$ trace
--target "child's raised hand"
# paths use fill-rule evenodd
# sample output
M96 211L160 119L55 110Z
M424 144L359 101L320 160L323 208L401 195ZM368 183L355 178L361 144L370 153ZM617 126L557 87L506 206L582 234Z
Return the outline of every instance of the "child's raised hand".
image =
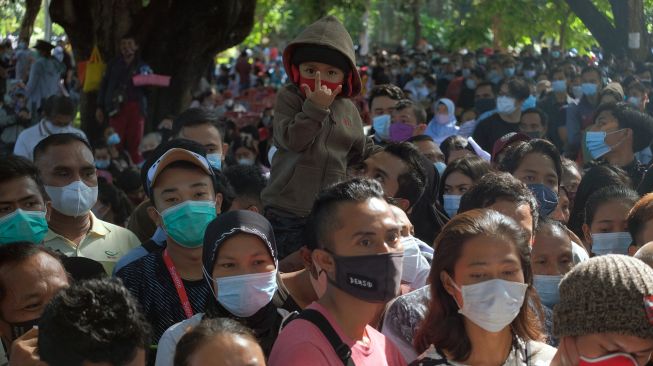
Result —
M308 99L319 106L324 108L328 108L332 104L336 97L342 90L342 85L339 85L336 89L332 91L325 85L321 84L320 72L318 70L315 77L315 88L313 92L308 85L304 84L301 85Z

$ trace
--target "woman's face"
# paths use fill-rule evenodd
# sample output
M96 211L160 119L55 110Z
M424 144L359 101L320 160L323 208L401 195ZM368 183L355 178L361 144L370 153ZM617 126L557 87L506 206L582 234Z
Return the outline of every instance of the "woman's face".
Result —
M572 246L569 238L564 233L546 226L546 229L539 231L535 236L535 240L532 247L531 258L533 273L539 275L563 275L570 271L573 266Z
M234 276L258 273L271 272L275 270L275 264L266 245L258 236L243 233L239 233L230 237L220 246L215 264L213 268L213 277L217 278Z
M444 194L453 195L461 195L468 191L474 183L471 178L459 171L454 171L448 175L445 181L444 188Z
M466 285L471 285L495 279L500 279L515 282L524 283L525 281L519 255L515 244L504 238L500 238L483 235L479 235L463 243L463 248L461 254L454 267L454 274L452 277L459 289ZM441 278L448 292L453 295L462 309L463 303L462 294L452 286L444 279L444 271Z
M247 148L243 147L239 147L235 152L235 157L237 160L244 159L256 160L256 156L254 152Z
M598 206L593 219L589 227L589 233L610 233L627 231L627 222L626 218L632 205L627 203L616 200L611 200Z
M525 155L516 170L514 171L513 176L526 184L531 184L538 183L543 184L557 193L559 183L553 160L547 155L539 153L530 153Z

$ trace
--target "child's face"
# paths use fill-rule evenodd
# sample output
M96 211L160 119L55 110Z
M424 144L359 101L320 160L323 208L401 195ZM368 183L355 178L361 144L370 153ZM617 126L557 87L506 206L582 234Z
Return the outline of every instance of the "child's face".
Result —
M328 64L317 62L304 62L299 65L300 75L305 78L310 79L315 79L316 72L320 72L320 76L321 80L322 80L334 83L341 83L344 79L344 75L343 71L336 67Z

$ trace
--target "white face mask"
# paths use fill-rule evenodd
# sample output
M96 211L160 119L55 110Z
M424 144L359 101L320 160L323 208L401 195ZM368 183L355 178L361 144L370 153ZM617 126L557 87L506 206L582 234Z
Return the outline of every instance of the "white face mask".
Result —
M50 186L46 185L45 189L52 202L52 207L63 214L69 216L78 217L87 214L96 203L98 194L98 186L90 187L81 181L74 181L68 185L61 187Z
M452 279L451 284L462 294L463 300L463 306L458 312L466 317L474 323L489 332L499 332L507 326L517 317L523 304L528 285L523 283L508 281L500 279L494 279L471 285L464 285L461 290Z
M632 242L632 238L629 232L616 232L612 233L595 233L591 234L592 244L591 252L596 255L617 254L628 255L628 248Z
M328 282L326 271L323 271L313 260L313 266L314 266L318 276L317 280L309 273L310 282L316 294L318 299L322 297L326 291L327 285L327 280Z
M276 269L275 271L250 274L215 278L214 280L217 291L217 301L229 312L239 317L249 317L253 315L269 303L272 299L277 289Z
M73 131L70 124L69 124L65 126L59 126L55 125L50 121L46 120L45 122L46 128L51 134L60 134L69 132Z
M417 243L412 236L408 236L400 238L404 249L403 263L402 278L401 278L403 282L410 284L414 282L417 275L420 259L420 250Z

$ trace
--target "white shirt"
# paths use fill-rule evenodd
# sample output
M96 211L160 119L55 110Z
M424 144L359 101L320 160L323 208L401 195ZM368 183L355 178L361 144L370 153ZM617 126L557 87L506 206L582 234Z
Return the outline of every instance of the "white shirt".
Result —
M54 133L48 129L45 118L37 124L21 132L16 141L13 154L16 155L21 156L33 161L33 149L39 142ZM88 140L84 132L70 125L57 133L73 133L77 134L84 139L88 141Z

